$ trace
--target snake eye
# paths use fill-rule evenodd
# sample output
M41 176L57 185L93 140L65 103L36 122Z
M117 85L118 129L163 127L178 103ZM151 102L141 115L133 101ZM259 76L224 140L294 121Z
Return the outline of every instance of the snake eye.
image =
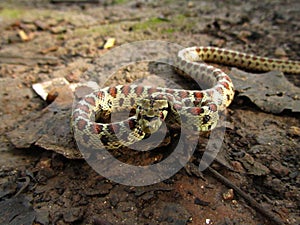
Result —
M204 124L208 123L211 118L209 115L205 115L203 118L203 124Z

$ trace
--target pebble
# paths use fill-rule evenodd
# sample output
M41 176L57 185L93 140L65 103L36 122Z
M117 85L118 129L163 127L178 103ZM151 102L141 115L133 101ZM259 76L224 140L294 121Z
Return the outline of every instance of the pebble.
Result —
M295 172L291 172L289 175L290 178L292 179L296 178L299 174L299 172L297 171L293 171Z
M244 173L245 171L245 170L241 163L237 161L233 161L231 164L234 170L240 173Z
M66 27L62 26L58 26L54 27L50 27L52 28L50 29L53 34L58 34L65 33L67 31Z
M288 130L288 134L290 134L292 136L300 136L300 127L295 126L291 126Z
M234 193L233 189L228 189L228 191L224 193L223 192L223 196L222 194L224 200L232 200L234 197Z
M274 53L275 56L278 57L282 57L287 56L287 55L284 49L280 47L276 48L276 49Z

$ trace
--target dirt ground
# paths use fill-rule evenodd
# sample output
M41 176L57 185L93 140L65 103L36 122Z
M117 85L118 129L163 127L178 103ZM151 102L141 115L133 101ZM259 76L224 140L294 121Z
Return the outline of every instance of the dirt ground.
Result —
M238 79L235 72L224 65L220 67L232 75L236 90L235 99L226 112L226 131L222 147L214 163L202 175L197 168L208 139L207 135L202 138L188 164L168 180L144 187L125 186L111 181L96 173L81 156L74 141L70 127L70 117L74 94L64 86L57 89L48 96L48 101L44 101L32 88L33 84L64 77L68 85L92 81L101 86L134 82L136 78L145 77L144 82L151 82L152 78L165 73L168 78L165 86L175 86L179 84L188 88L194 88L190 80L178 80L176 73L156 64L138 63L121 68L109 81L103 80L102 74L109 69L100 57L124 44L144 40L155 40L166 41L186 47L198 45L223 47L264 56L300 60L300 2L296 0L239 1L235 0L170 1L140 0L132 1L122 0L76 1L16 0L0 2L0 100L0 153L0 224L92 224L99 225L120 224L127 225L138 224L207 225L236 224L300 224L300 130L299 75L286 74L288 81L280 91L275 88L285 82L278 73L270 73L264 76L265 85L257 86L259 77L250 81ZM147 164L148 160L164 156L165 146L161 148L156 156L150 155L137 156L137 160ZM115 38L116 42L110 50L104 47L108 38ZM271 82L275 83L274 95L266 94ZM146 58L155 53L154 49L143 53ZM128 162L135 163L133 157L129 157ZM166 145L172 145L172 137Z

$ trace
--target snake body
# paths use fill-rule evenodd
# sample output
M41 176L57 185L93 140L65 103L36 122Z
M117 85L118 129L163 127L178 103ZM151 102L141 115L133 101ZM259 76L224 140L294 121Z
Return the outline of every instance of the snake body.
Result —
M186 126L197 131L207 131L212 129L216 126L218 119L218 113L226 108L232 102L234 95L234 88L230 77L221 70L205 63L210 62L224 64L254 70L264 71L277 70L289 73L300 73L300 61L274 59L252 55L231 50L213 47L189 47L178 52L176 63L177 68L185 74L187 74L197 81L201 82L201 87L205 90L189 90L142 86L130 84L107 87L86 96L78 102L73 111L72 116L72 125L77 143L88 148L97 149L104 147L111 149L116 149L124 146L128 146L139 141L158 130L160 126L167 117L170 111L175 112L179 111L181 120ZM137 112L123 121L108 123L95 122L96 114L99 113L107 117L110 114L121 109L133 109Z

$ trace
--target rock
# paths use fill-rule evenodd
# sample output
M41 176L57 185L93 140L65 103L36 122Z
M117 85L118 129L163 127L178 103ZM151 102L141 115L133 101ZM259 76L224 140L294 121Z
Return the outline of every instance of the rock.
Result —
M277 161L273 161L269 167L272 172L276 175L283 177L283 176L287 176L290 172L288 168L284 166L279 162Z
M48 24L40 20L35 20L37 21L34 21L35 26L39 29L41 30L45 30L49 29L49 28Z
M255 161L255 160L251 155L247 154L246 153L244 157L239 159L239 160L246 169L248 174L252 174L257 176L261 176L266 175L270 173L270 170L265 166L259 162Z
M58 34L65 33L67 30L67 28L63 26L54 26L56 27L51 27L51 29L50 29L53 34Z
M240 173L245 173L245 170L240 162L236 161L232 161L232 163L231 164L234 170Z

